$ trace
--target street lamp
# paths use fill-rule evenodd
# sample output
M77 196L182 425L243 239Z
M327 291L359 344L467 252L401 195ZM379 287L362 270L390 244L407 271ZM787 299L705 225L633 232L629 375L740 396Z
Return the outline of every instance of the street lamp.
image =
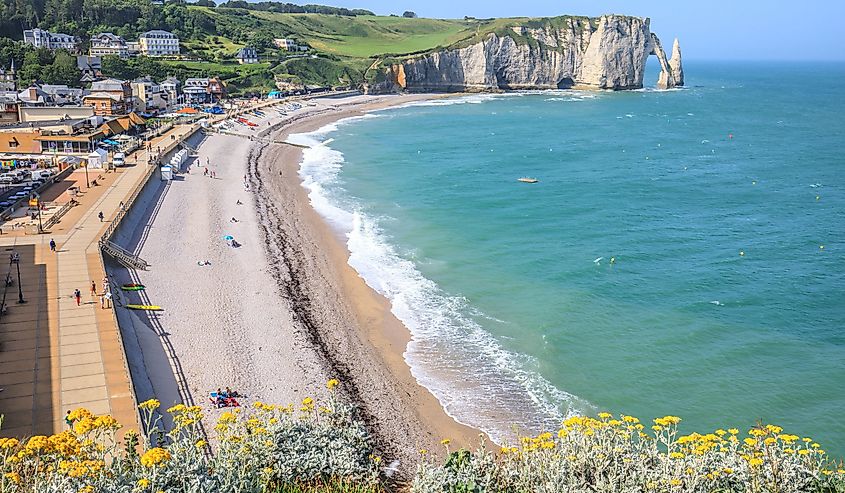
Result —
M20 264L20 260L17 252L13 252L12 261L16 264L17 274L18 287L19 291L19 298L18 303L21 304L27 303L23 296L21 281Z
M86 180L86 187L90 189L90 185L88 173L88 162L86 159L85 167L84 165Z

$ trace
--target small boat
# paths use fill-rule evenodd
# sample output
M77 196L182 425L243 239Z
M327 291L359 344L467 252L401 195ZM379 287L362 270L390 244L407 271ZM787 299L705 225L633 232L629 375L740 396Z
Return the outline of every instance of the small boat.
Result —
M125 284L121 285L121 289L125 291L140 291L145 289L145 286L141 284L133 283L127 283L129 284Z
M151 305L128 304L124 306L129 309L137 310L152 311L163 311L163 308L159 306Z
M535 183L539 182L539 180L535 178L525 177L523 177L518 179L519 182L528 183Z

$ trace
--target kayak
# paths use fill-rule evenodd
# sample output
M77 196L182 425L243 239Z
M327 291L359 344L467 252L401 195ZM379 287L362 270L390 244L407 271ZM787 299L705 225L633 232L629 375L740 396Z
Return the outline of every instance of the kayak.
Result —
M163 311L162 307L154 305L142 305L132 304L128 304L124 307L135 310L156 311Z
M140 284L136 284L132 283L134 284L127 284L121 285L121 289L125 291L140 291L145 289L145 286Z

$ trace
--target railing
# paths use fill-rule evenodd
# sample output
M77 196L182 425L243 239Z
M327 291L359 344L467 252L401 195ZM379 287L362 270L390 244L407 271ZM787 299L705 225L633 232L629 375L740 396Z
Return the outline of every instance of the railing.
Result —
M59 222L62 217L74 206L78 203L72 198L70 201L66 203L48 219L43 223L43 229L47 229Z
M150 266L147 262L138 256L124 249L111 241L107 240L100 243L102 251L106 252L116 260L127 267L139 270L146 270Z

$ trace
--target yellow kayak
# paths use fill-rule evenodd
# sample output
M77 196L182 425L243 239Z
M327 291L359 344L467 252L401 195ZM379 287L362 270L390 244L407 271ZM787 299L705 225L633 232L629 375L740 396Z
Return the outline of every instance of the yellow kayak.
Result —
M162 307L154 305L142 305L132 304L128 304L124 307L135 310L158 311L163 311Z

